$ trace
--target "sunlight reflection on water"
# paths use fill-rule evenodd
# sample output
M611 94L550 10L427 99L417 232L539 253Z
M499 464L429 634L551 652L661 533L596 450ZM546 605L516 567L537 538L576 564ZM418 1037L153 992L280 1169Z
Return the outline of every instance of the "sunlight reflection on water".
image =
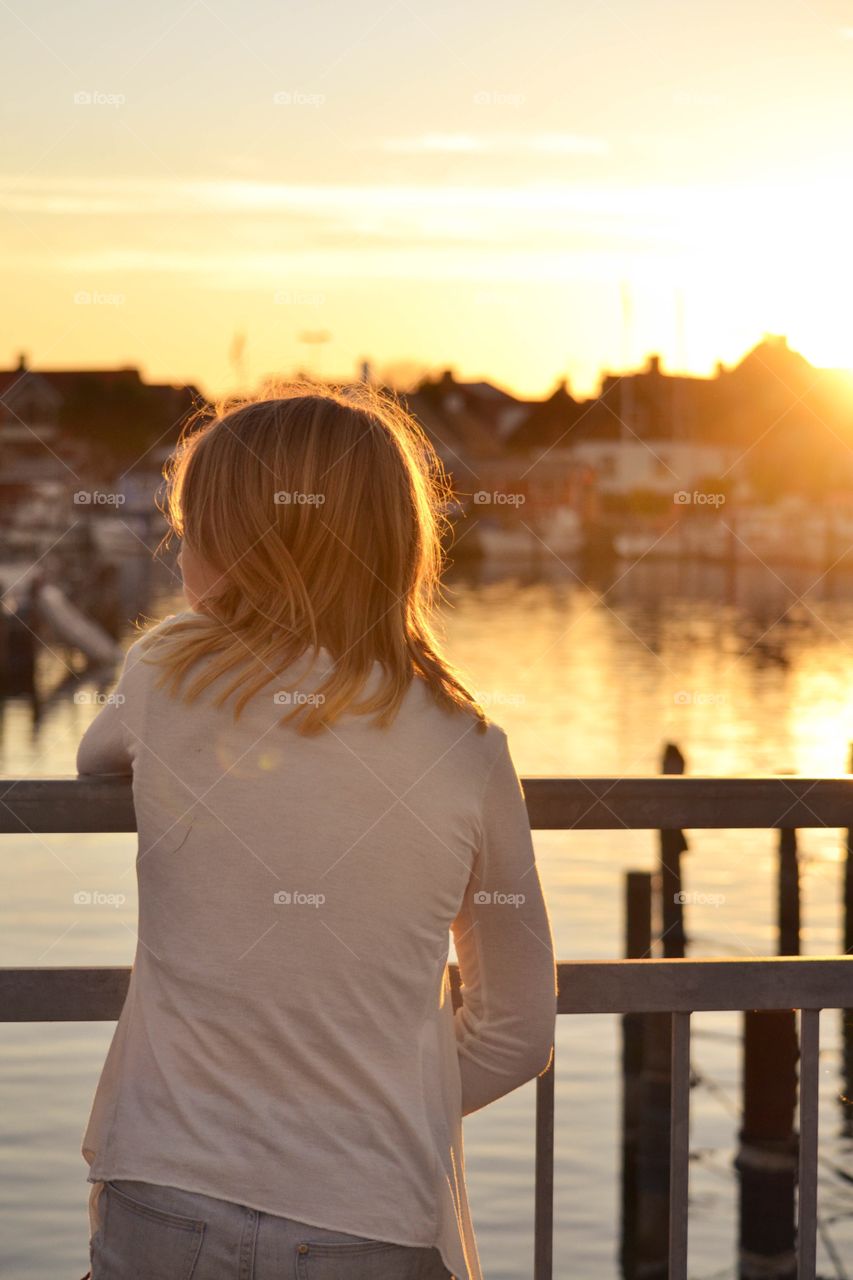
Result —
M507 732L519 774L654 774L666 740L679 743L692 774L718 775L791 770L808 774L844 772L853 728L853 691L848 675L853 644L853 584L826 583L795 604L809 576L789 586L741 573L733 584L720 569L640 565L619 582L583 587L562 569L549 578L454 579L445 616L449 650ZM86 1270L85 1170L78 1146L113 1025L98 1024L23 1025L2 1027L3 1138L8 1160L3 1209L4 1273L28 1280ZM2 956L6 965L128 964L135 942L134 836L5 837ZM610 1017L561 1019L557 1048L556 1275L609 1280L619 1273L619 1023ZM739 1097L739 1016L696 1015L693 1060L712 1086L695 1088L692 1101L691 1272L697 1276L735 1275L736 1183L732 1168ZM623 877L627 869L653 869L658 846L654 832L538 833L536 846L560 959L616 957L622 953ZM532 1255L533 1089L531 1084L466 1121L466 1154L472 1205L485 1272L491 1280L516 1280L529 1275ZM772 954L775 938L775 835L767 832L689 832L685 888L724 896L723 903L691 906L688 927L694 955ZM27 704L13 700L2 711L2 773L10 775L73 773L76 744L95 708L66 699L50 707L36 730ZM824 954L840 948L841 834L835 830L802 832L803 952ZM851 1142L839 1137L839 1017L831 1011L822 1018L822 1194L839 1209L832 1233L836 1249L853 1256L853 1195L829 1166L850 1164ZM71 895L81 884L126 894L126 902L75 920Z

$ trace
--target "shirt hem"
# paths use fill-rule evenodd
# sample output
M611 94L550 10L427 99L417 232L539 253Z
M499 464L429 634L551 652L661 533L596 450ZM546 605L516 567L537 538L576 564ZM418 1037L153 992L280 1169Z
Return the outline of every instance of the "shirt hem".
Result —
M273 1208L268 1205L252 1201L236 1201L205 1186L195 1185L190 1186L180 1182L167 1181L143 1172L111 1171L92 1175L91 1170L86 1179L88 1184L118 1180L134 1180L150 1182L160 1186L170 1186L183 1191L207 1196L228 1203L235 1204L313 1227L350 1234L361 1234L364 1239L377 1240L386 1243L412 1247L437 1249L445 1266L452 1275L452 1280L467 1280L467 1273L461 1274L454 1270L454 1265L445 1255L440 1243L434 1239L427 1241L402 1238L398 1235L367 1236L348 1225L342 1225L338 1222L311 1220L293 1215L287 1209Z

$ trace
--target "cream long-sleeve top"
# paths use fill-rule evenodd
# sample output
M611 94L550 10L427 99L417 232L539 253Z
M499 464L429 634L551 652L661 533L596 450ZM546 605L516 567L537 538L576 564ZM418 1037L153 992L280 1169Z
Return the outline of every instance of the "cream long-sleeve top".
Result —
M129 989L98 1084L81 1148L94 1194L105 1180L128 1178L175 1186L323 1227L404 1245L435 1246L457 1280L482 1280L466 1187L461 1119L539 1074L550 1062L556 1011L556 973L551 928L540 885L523 795L503 730L492 722L480 733L472 714L439 709L420 679L413 680L393 724L383 729L351 712L314 737L279 722L293 700L310 697L332 659L325 650L299 661L251 700L236 723L230 703L215 708L216 682L189 706L156 686L158 668L142 659L148 636L130 646L118 685L81 739L77 764L81 774L131 774L138 831L138 936ZM447 968L451 932L461 970L463 1005L453 1014ZM375 663L366 691L382 674Z

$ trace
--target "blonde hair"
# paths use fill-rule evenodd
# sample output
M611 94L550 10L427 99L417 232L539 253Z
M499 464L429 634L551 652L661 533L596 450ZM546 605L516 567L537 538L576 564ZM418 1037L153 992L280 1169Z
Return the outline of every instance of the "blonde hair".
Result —
M484 730L486 713L444 657L432 627L433 611L441 590L443 507L450 494L443 468L425 434L393 394L364 384L335 388L302 380L268 388L267 397L228 398L194 412L166 469L164 512L173 531L220 576L215 594L198 614L167 619L143 645L145 659L165 668L158 683L190 703L220 677L231 677L215 701L219 707L235 694L235 718L253 696L306 652L325 648L335 665L315 693L324 695L291 708L280 723L296 718L300 733L315 733L347 711L376 715L376 723L385 727L394 718L413 678L422 679L436 704L451 711L469 710ZM376 660L382 665L381 680L369 699L356 700ZM199 659L212 659L188 680Z

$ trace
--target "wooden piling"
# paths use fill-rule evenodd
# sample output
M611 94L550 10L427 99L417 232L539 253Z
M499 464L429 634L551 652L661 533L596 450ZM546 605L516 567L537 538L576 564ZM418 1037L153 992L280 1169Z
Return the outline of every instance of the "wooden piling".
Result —
M11 696L23 694L32 694L35 686L35 639L32 628L23 608L21 616L0 606L0 696Z
M796 1067L798 1056L795 1016L791 1011L757 1010L744 1013L743 1064L743 1120L735 1166L740 1176L739 1280L796 1280L795 1194L798 1146L794 1125L796 1094Z
M689 848L681 830L664 830L659 833L660 848L661 938L663 958L683 958L685 954L685 939L681 867L681 854ZM685 758L676 744L668 743L664 751L661 772L672 776L684 774Z

